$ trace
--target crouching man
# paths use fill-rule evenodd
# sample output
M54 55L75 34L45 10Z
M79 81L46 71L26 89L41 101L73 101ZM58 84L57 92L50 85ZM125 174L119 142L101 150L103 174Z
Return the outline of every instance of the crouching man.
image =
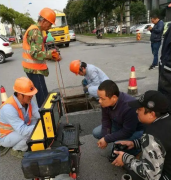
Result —
M143 126L138 120L137 114L135 109L128 106L128 102L136 99L127 94L119 91L119 89L117 85L111 80L104 80L100 85L97 92L99 97L99 102L102 108L102 125L101 125L97 127L93 130L93 136L97 139L99 139L98 143L98 147L103 149L107 147L109 142L110 143L115 142L119 140L131 140L136 139L141 137L143 133ZM139 153L138 151L133 151L130 153L135 155Z
M79 60L75 60L70 63L70 71L76 74L77 75L84 76L84 80L83 78L82 82L84 93L89 93L89 95L95 98L98 98L97 92L98 88L99 85L104 81L110 78L108 78L108 77L102 70L95 66L91 64L88 64Z
M139 160L133 156L127 153L120 151L113 151L119 155L112 163L117 166L121 166L125 165L128 170L128 174L132 175L132 180L162 180L171 180L171 142L170 144L171 136L171 117L168 113L169 103L166 97L162 93L155 91L150 90L140 97L139 100L129 102L129 106L137 109L139 121L147 125L143 135L140 139L135 140L131 141L123 141L117 142L128 146L128 150L134 148L142 149L142 153Z
M37 90L34 86L31 80L25 77L21 77L21 78L16 79L13 89L14 91L14 95L8 98L5 102L0 108L0 141L0 147L1 151L0 154L1 156L7 153L7 151L11 148L12 148L11 153L11 155L16 156L14 157L23 158L22 157L24 153L27 149L28 148L26 142L29 137L30 136L37 121L37 120L40 116L39 114L37 105L32 101L33 95L37 94Z

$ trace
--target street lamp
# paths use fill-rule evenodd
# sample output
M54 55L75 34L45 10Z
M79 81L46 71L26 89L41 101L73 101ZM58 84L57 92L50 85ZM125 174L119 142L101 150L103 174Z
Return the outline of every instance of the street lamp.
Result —
M26 8L27 6L32 4L32 2L30 2L24 6L24 14L26 12Z

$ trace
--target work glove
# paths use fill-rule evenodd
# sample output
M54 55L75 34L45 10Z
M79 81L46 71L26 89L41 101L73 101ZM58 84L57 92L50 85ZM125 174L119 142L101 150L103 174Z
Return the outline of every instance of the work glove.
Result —
M52 59L56 61L60 61L61 59L60 55L59 54L56 50L52 50L52 54L51 52L52 56Z

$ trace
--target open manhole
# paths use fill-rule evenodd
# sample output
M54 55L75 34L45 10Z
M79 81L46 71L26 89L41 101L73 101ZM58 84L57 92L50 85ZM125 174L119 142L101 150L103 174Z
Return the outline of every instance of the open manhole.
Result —
M93 108L90 103L89 101L75 101L73 102L65 102L66 111L67 113L71 113L80 111L84 111L93 109Z

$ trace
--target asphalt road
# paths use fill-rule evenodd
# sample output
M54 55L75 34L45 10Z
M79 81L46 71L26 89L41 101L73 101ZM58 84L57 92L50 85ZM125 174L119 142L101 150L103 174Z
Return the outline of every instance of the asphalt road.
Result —
M84 44L77 42L71 43L69 48L60 48L63 59L60 63L64 84L67 89L72 88L79 87L81 83L82 77L76 76L69 71L69 63L73 60L78 59L97 66L103 70L112 80L116 81L120 89L120 91L127 92L129 76L130 76L130 70L131 66L135 66L138 85L138 91L140 95L147 90L153 89L157 89L158 69L149 71L148 68L152 62L152 56L150 46L148 43L140 43L120 44L113 47L108 45L102 46L87 46ZM110 145L106 150L101 150L97 148L97 140L93 138L92 133L93 128L100 124L101 112L88 112L86 113L69 116L70 122L79 122L84 130L81 135L81 142L83 142L81 149L80 177L79 180L120 180L121 176L124 172L123 168L114 167L108 162L107 157L111 149ZM0 65L0 85L3 85L6 89L8 97L13 93L13 89L12 89L15 79L22 76L26 76L21 66L22 56L22 49L14 49L14 54L12 58L7 59L6 63ZM13 157L8 152L8 154L0 158L0 180L25 180L21 170L21 160ZM55 63L52 60L47 62L50 71L50 75L46 79L47 86L49 91L54 90L58 88ZM61 119L65 120L65 116Z

